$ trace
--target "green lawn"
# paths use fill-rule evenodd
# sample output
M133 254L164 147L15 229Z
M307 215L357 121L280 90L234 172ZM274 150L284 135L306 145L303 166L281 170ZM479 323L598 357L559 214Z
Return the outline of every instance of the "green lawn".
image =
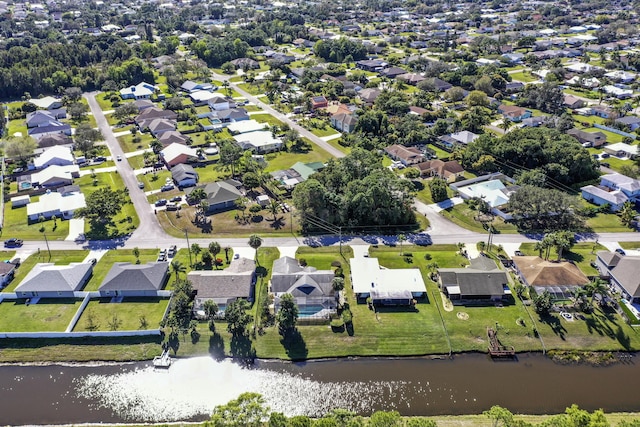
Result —
M640 248L640 242L618 242L619 245L624 249L635 249L633 250Z
M135 264L136 260L132 250L124 249L117 250L110 250L102 256L102 257L93 269L93 275L83 290L86 291L97 291L102 282L112 267L114 263L121 262L128 262ZM140 249L140 263L144 264L151 261L156 261L159 251L155 249Z
M144 191L156 190L161 188L165 184L166 178L171 178L171 174L168 170L164 169L157 172L137 175L137 179L145 185Z
M261 84L241 83L237 86L241 89L252 95L259 95L264 93L263 87ZM240 78L241 82L242 78Z
M282 128L283 122L282 122L278 119L270 114L266 113L262 114L256 114L251 116L251 119L255 120L260 123L266 123L270 125L271 126L277 125L278 127Z
M42 299L36 304L25 305L25 299L13 300L6 300L0 303L0 331L9 332L29 332L52 331L63 332L78 309L81 303L80 299L61 299Z
M20 283L37 263L53 263L59 265L67 265L73 262L82 262L90 252L86 250L76 250L72 251L68 250L51 250L51 257L49 257L49 253L44 245L39 251L23 260L16 272L13 280L2 292L13 292Z
M630 229L622 224L619 217L613 213L599 213L594 217L586 219L586 224L588 227L596 232L604 233L605 232L609 233L614 232L629 232Z
M326 142L335 148L341 151L345 154L349 154L352 150L352 147L348 146L344 146L340 144L341 138L336 138L326 141Z
M282 151L280 152L267 154L265 157L268 162L265 172L271 172L289 168L298 162L308 163L311 162L327 162L331 157L331 155L321 148L314 145L312 150L306 153L286 152Z
M470 209L467 204L463 203L442 211L441 210L441 215L458 225L467 229L478 232L483 232L485 231L481 224L473 218L478 215L478 211ZM505 222L502 218L496 217L493 222L493 225L499 233L512 234L517 234L517 228L515 225Z
M598 274L597 270L589 264L595 261L596 257L596 252L602 250L606 250L606 248L600 244L590 243L576 243L569 252L563 252L563 259L573 261L584 274L588 276L597 276ZM522 243L520 249L524 254L532 256L539 256L539 252L534 250L535 243ZM557 252L552 248L549 258L551 260L557 260Z
M149 133L141 133L139 131L136 135L141 141L137 142L132 141L135 137L131 134L126 135L118 137L117 139L123 151L126 153L148 148L150 143L154 140L153 136Z
M417 186L417 190L415 194L417 199L423 203L430 204L434 203L433 198L432 200L431 192L429 188L429 184L430 180L424 179L418 180L413 182ZM447 193L448 197L452 197L454 193L448 186L447 188Z
M122 330L120 331L134 330L157 329L169 303L169 298L126 298L120 303L111 303L109 298L102 298L95 300L91 300L83 312L73 331L86 331L91 330L90 325L90 318L93 322L93 327L99 331Z
M512 77L513 80L517 80L526 83L532 82L538 80L539 80L539 78L530 74L529 72L521 71L516 73L512 73L508 74Z
M7 236L19 238L26 240L44 240L43 233L46 233L48 239L53 240L63 240L69 235L69 221L58 219L56 221L52 220L47 220L42 223L37 222L29 223L27 216L27 206L12 208L12 203L4 203L4 231ZM34 203L39 200L39 196L33 196L30 203ZM43 232L39 231L44 227Z

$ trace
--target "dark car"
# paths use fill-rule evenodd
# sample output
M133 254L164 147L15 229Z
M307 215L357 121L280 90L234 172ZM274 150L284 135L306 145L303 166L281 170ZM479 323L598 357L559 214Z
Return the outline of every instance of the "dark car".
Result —
M160 199L155 202L155 206L160 207L160 206L164 206L169 202L165 199Z
M175 196L170 199L171 202L181 202L182 200L182 196Z
M23 240L15 238L11 238L7 240L5 240L4 245L6 247L18 247L22 246L23 242Z
M625 251L623 249L619 248L615 249L615 252L622 255L626 255Z

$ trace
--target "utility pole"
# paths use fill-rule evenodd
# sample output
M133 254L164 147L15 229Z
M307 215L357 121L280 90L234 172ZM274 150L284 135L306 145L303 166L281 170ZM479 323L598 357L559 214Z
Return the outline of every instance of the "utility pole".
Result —
M187 243L187 246L189 257L190 266L193 266L191 254L191 251L188 236L188 230L185 228L184 230Z
M49 257L49 262L51 259L51 253L48 241L46 234L47 233L43 233L45 240Z

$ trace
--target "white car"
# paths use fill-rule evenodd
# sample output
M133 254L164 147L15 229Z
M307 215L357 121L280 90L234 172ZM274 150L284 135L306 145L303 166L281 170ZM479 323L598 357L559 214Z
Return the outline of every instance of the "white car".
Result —
M122 161L122 156L118 155L116 157L117 162L118 161Z

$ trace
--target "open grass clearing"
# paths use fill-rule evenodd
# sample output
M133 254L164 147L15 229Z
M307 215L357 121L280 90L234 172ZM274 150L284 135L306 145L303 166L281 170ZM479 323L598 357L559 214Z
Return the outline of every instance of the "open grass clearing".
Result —
M63 332L78 309L81 303L81 299L70 299L56 298L54 299L40 299L37 304L26 304L26 299L10 300L4 300L0 305L0 331L9 332L41 332L52 331Z
M331 155L320 147L313 145L312 149L306 152L291 152L283 151L267 154L265 157L268 163L267 167L265 168L265 172L271 172L290 168L297 162L307 163L314 162L320 162L324 163L330 159Z
M280 128L282 128L283 122L282 122L278 119L270 114L266 113L262 113L264 114L255 114L251 116L251 119L255 120L260 123L266 123L270 125L268 126L272 126L276 125Z
M169 298L125 298L121 303L111 303L111 298L98 298L100 299L91 300L86 307L76 325L73 331L86 331L93 330L104 331L121 330L119 331L158 329L169 302Z

